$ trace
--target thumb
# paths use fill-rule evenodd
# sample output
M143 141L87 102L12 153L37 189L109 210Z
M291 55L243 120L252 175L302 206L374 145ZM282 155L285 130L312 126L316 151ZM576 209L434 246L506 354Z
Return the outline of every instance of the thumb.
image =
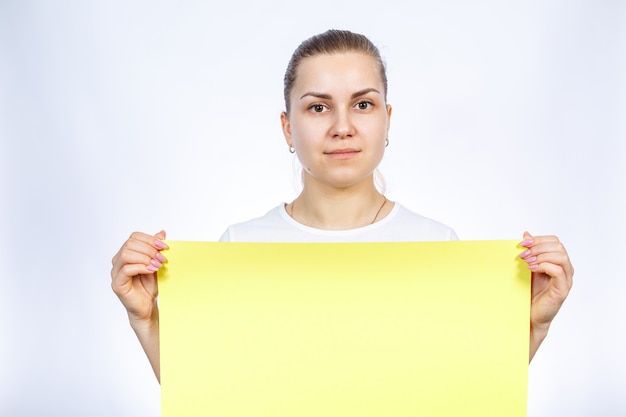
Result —
M527 231L526 230L523 234L523 239L521 243L518 245L529 248L531 244L532 245L533 242L532 235Z
M165 230L162 230L156 234L155 235L156 238L160 240L164 240L166 238L166 234Z

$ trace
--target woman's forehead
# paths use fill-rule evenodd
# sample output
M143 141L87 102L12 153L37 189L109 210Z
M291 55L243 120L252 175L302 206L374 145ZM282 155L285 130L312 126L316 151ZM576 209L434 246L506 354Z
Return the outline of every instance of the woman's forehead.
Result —
M320 54L305 58L299 64L294 85L294 90L325 89L350 88L350 87L358 89L372 87L379 87L383 85L378 62L375 58L367 54L356 52L346 52L344 53Z

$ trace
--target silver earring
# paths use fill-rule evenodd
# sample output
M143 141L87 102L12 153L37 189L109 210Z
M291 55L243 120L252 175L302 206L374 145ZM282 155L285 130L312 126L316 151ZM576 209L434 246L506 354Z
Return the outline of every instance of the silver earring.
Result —
M294 147L290 145L289 148L289 152L293 154L294 152L295 154L295 147Z
M388 147L389 143L389 139L387 138L386 137L385 143L385 147Z

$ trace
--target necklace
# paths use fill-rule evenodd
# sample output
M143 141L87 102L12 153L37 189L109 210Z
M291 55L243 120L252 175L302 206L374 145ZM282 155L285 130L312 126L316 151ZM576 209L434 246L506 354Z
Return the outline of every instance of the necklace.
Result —
M379 208L378 209L374 217L370 223L369 222L370 225L374 223L377 219L384 206L385 206L388 201L388 200L383 194L383 202ZM289 208L288 213L291 217L295 219L293 214L295 202L295 199L288 208Z
M382 204L379 208L375 215L370 224L373 224L377 219L382 209L386 204L388 200L387 199L383 194L383 199L384 199Z

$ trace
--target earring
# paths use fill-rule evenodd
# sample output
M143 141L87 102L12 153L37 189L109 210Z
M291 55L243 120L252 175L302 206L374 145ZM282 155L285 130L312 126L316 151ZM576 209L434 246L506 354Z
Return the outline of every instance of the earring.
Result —
M289 147L289 152L293 154L294 152L295 154L295 146L294 148L291 144Z
M389 143L389 139L387 137L385 140L385 147L388 147Z

